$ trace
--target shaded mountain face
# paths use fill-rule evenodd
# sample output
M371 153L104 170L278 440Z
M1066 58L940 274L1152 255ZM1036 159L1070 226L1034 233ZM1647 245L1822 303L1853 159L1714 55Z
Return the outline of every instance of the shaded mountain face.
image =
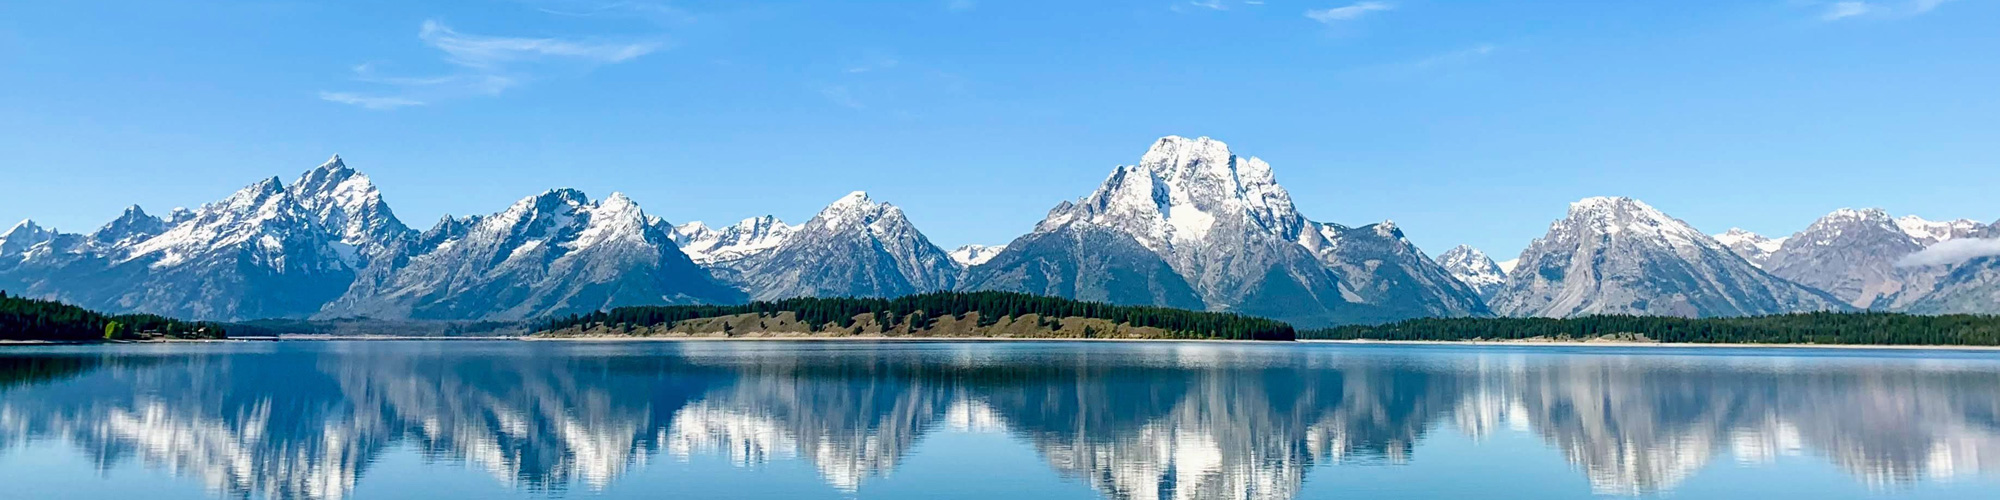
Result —
M1206 306L1190 284L1174 271L1166 261L1127 234L1095 225L1077 224L1039 230L1015 240L985 263L971 268L960 288L964 290L990 290L1011 291L1117 304L1151 305L1200 310Z
M1734 316L1845 309L1844 304L1828 294L1773 276L1756 267L1712 238L1642 202L1628 198L1597 197L1571 204L1567 217L1553 223L1546 235L1534 241L1522 254L1518 264L1491 303L1497 313L1515 316L1565 317L1601 314L1663 315L1693 317Z
M1506 273L1489 257L1481 251L1465 245L1460 245L1439 256L1437 261L1451 276L1472 289L1482 297L1489 297L1506 282Z
M446 219L418 239L417 251L381 285L365 295L345 297L318 315L322 317L368 316L385 318L514 320L593 311L625 305L738 302L744 298L740 292L715 282L674 245L668 224L648 215L624 195L615 193L598 203L577 190L557 189L521 200L504 211L490 215Z
M1780 238L1774 239L1739 228L1733 228L1726 232L1712 236L1715 240L1754 265L1764 267L1770 256L1778 250L1788 238Z
M1165 137L1156 142L1137 165L1119 167L1089 196L1057 206L1030 234L1017 240L987 262L969 269L966 288L1008 290L1035 293L1064 292L1077 287L1127 297L1177 301L1178 285L1154 272L1153 260L1162 261L1211 309L1269 316L1309 325L1379 320L1414 311L1443 315L1483 314L1477 297L1407 243L1392 225L1359 230L1309 221L1296 211L1288 192L1276 183L1269 165L1260 159L1235 156L1220 140ZM1063 246L1101 243L1106 254L1087 257L1109 268L1074 260L1095 250ZM1107 274L1112 268L1148 279L1130 284ZM1138 304L1170 305L1158 301Z
M714 263L716 275L747 290L753 299L763 300L805 296L843 296L888 297L952 289L960 270L947 253L932 243L910 223L898 206L874 201L862 192L854 192L832 203L771 248L737 260Z

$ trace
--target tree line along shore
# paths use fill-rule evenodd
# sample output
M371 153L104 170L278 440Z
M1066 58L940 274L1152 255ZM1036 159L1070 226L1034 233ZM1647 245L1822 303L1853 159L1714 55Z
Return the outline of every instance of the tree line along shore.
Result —
M91 341L160 339L217 339L226 337L226 328L220 323L182 320L149 314L107 314L55 301L23 298L0 291L0 340Z
M839 337L1254 340L1507 341L1577 342L1599 340L1701 344L1760 344L2000 346L2000 316L1970 315L1931 316L1873 312L1845 313L1826 312L1747 317L1695 318L1645 316L1596 316L1572 318L1422 318L1384 324L1301 330L1276 320L1237 314L1145 306L1125 306L1008 292L937 292L894 298L799 298L728 305L637 306L548 318L523 325L505 325L515 332L555 338L598 337L712 338ZM148 314L106 314L54 301L23 298L0 292L0 341L81 341L224 338L231 334L326 333L327 328L402 328L422 322L400 322L276 320L235 324L181 320ZM493 325L445 325L450 328L413 327L416 336L449 335L462 328L489 328ZM372 334L403 335L403 331L380 331Z

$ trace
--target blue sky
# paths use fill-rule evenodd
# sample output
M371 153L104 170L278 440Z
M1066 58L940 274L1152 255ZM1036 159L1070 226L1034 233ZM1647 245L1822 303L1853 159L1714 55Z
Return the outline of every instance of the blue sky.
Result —
M852 189L901 206L938 244L1002 243L1026 231L1058 202L1088 194L1118 164L1132 163L1160 135L1212 136L1269 161L1308 217L1351 225L1393 219L1432 254L1466 242L1505 258L1539 235L1575 199L1596 195L1635 196L1713 233L1733 226L1786 235L1834 208L1872 206L1934 218L2000 218L2000 2L1985 0L1567 2L1322 1L796 2L596 0L430 1L222 1L6 2L0 12L0 219L31 218L68 231L88 231L135 202L156 213L210 201L265 176L290 179L336 152L374 178L403 219L422 229L444 214L488 213L551 187L579 187L597 198L620 190L667 220L724 222L769 213L796 223Z

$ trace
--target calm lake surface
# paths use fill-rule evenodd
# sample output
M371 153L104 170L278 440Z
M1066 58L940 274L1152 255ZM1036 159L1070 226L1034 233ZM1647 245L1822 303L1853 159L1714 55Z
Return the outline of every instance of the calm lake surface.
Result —
M665 342L371 341L0 347L0 498L297 499L596 498L822 498L1247 499L1672 497L1709 499L2000 498L2000 352L1883 350L1396 346L1326 344L946 342Z

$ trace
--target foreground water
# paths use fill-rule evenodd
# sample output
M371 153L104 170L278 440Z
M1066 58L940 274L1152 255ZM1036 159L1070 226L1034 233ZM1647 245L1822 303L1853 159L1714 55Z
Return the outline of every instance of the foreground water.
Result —
M1622 496L1741 499L1818 498L2000 498L2000 352L1866 350L1437 347L1180 343L304 342L0 348L0 498L833 498L1242 499L1333 498L1576 498Z

